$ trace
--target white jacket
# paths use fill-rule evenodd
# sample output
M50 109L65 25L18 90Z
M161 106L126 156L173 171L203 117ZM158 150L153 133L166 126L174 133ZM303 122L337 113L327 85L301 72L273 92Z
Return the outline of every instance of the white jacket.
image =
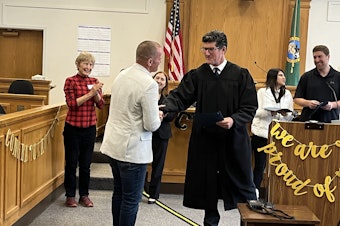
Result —
M293 115L289 112L285 117L278 113L275 117L271 115L271 111L265 110L265 108L270 108L275 107L283 109L288 109L293 111L293 99L290 92L287 88L284 95L281 99L279 103L276 102L270 88L260 88L257 93L258 103L258 108L257 110L251 126L251 132L255 135L260 136L258 137L268 138L268 134L269 126L272 120L273 119L277 119L283 121L290 121L293 119ZM279 93L275 92L275 93L278 98Z
M120 161L143 164L152 162L153 158L152 151L152 132L158 129L161 123L159 118L158 99L158 85L153 79L150 73L143 67L136 63L121 72L114 81L111 92L111 98L109 114L105 129L103 141L100 150L102 153Z

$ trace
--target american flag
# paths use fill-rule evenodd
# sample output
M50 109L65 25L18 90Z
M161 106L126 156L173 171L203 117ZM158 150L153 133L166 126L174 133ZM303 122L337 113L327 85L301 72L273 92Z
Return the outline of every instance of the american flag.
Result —
M167 58L168 56L168 62L169 76L171 80L179 81L183 78L184 72L184 65L182 49L182 37L180 27L179 3L179 0L174 0L173 6L171 11L170 18L168 24L165 40L164 51Z

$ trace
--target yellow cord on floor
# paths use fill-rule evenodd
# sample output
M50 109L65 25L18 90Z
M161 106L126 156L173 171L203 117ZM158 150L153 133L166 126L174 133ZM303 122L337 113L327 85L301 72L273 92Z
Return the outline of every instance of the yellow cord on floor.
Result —
M155 203L162 208L175 216L184 221L190 225L194 226L198 226L200 225L186 217L174 210L169 207L161 202L157 200L156 201ZM148 194L144 191L143 190L143 195L148 198L149 198L149 194Z

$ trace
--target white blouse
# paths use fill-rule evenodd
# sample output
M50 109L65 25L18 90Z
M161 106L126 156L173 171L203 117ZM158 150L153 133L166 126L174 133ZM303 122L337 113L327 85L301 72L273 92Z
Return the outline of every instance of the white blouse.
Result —
M288 109L293 111L293 99L290 91L286 89L284 95L281 99L279 103L276 103L275 99L270 89L271 88L260 88L257 93L258 103L258 108L257 110L251 126L251 132L255 135L265 138L268 138L268 131L270 123L273 119L277 119L283 121L291 121L294 117L290 111L286 116L284 116L278 113L274 116L271 115L271 111L264 109L267 108L274 108L272 107L283 109ZM279 95L279 90L275 90L275 94L277 98Z

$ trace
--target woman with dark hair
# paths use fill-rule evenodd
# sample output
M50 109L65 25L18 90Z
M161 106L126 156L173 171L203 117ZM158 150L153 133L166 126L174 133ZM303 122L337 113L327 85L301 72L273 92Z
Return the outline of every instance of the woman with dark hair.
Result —
M254 154L254 163L253 178L257 191L257 195L259 198L259 191L261 184L266 163L266 154L263 152L258 152L257 149L266 145L268 141L268 134L269 126L273 118L284 121L291 121L293 117L292 113L279 109L288 109L293 112L293 99L290 91L285 88L285 84L286 80L283 70L278 68L273 68L268 71L266 81L266 87L259 89L257 93L258 103L258 108L257 110L251 126L252 137L251 141L252 147Z
M169 112L164 116L163 120L159 129L154 132L153 131L152 142L153 157L151 178L149 186L149 196L148 203L153 204L159 197L161 181L162 174L168 145L168 139L172 136L170 123L173 119L176 113L172 112ZM153 76L154 80L158 83L159 89L159 100L157 104L162 105L168 93L168 75L164 72L160 71Z

